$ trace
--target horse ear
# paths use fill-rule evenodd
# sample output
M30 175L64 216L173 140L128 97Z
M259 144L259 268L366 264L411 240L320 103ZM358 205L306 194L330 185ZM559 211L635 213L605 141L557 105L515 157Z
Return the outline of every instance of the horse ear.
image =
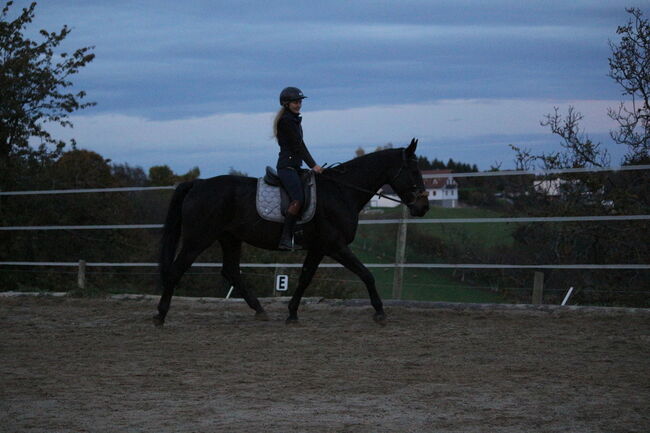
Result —
M417 148L418 139L412 138L412 139L409 145L406 150L406 153L410 156L414 155L415 154L416 146Z

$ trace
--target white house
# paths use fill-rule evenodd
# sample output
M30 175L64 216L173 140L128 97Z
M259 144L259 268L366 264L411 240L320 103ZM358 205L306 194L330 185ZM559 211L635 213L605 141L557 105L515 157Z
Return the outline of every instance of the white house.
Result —
M547 196L556 197L560 196L563 187L568 181L561 179L553 179L551 180L539 180L533 181L533 186L535 191L539 193L544 194Z
M429 194L429 202L433 205L445 207L457 207L458 203L458 185L452 176L442 177L427 178L426 175L436 174L434 175L450 174L452 170L422 170L424 184L426 189ZM397 207L399 203L382 197L374 196L371 200L370 207ZM392 198L398 199L397 195L390 186L385 185L378 191Z
M589 189L589 186L577 179L570 180L558 179L553 179L549 180L537 180L533 182L533 187L536 192L552 198L559 199L568 194L580 194L583 200L593 202L594 198L603 197L605 194L605 187L601 186L593 191ZM610 199L600 201L602 206L611 208L615 203Z
M425 187L429 193L429 201L434 205L455 208L458 204L458 184L452 176L446 176L444 177L424 178L424 183ZM436 175L451 174L452 170L422 170L423 177L427 175Z

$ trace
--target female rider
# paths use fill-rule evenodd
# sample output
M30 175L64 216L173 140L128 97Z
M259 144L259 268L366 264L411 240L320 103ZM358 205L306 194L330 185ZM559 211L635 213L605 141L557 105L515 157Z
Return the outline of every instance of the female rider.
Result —
M300 214L301 209L304 203L304 195L299 173L303 160L312 170L318 173L322 172L322 167L315 163L304 142L300 112L304 96L301 90L295 87L286 87L280 94L280 103L282 107L278 112L274 121L274 134L280 147L276 168L281 181L290 196L291 201L288 208L280 241L278 248L282 250L293 250L293 230Z

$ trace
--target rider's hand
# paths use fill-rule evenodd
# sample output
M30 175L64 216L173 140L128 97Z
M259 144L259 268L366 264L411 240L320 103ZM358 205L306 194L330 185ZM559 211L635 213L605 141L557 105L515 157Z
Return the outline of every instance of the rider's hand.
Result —
M316 165L312 167L312 170L319 174L323 172L323 168L319 165Z

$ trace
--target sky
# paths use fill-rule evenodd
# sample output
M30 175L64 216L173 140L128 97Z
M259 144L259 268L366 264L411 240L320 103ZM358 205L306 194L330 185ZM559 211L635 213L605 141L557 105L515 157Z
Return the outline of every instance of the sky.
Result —
M607 116L607 107L617 107L623 97L617 84L608 75L609 41L617 41L616 28L630 19L624 8L643 5L617 0L474 1L466 0L375 0L319 1L249 0L233 1L103 0L40 0L29 32L58 30L66 23L72 30L61 49L69 52L84 46L94 46L95 60L73 77L76 90L85 90L96 106L71 115L74 129L51 128L59 138L75 138L79 148L95 151L116 163L147 168L166 164L179 174L197 166L203 178L227 173L231 168L260 177L266 165L275 165L278 147L272 135L272 120L279 107L278 95L285 86L297 86L308 96L302 107L305 141L319 165L351 160L360 146L367 152L391 142L396 147L406 145L413 136L419 138L418 155L475 164L483 171L497 165L503 169L514 168L512 144L539 153L559 150L561 140L539 122L556 107L565 115L570 105L583 115L582 128L592 140L601 142L612 154L612 165L618 165L625 150L611 143L608 132L616 126ZM31 1L17 0L11 17Z

